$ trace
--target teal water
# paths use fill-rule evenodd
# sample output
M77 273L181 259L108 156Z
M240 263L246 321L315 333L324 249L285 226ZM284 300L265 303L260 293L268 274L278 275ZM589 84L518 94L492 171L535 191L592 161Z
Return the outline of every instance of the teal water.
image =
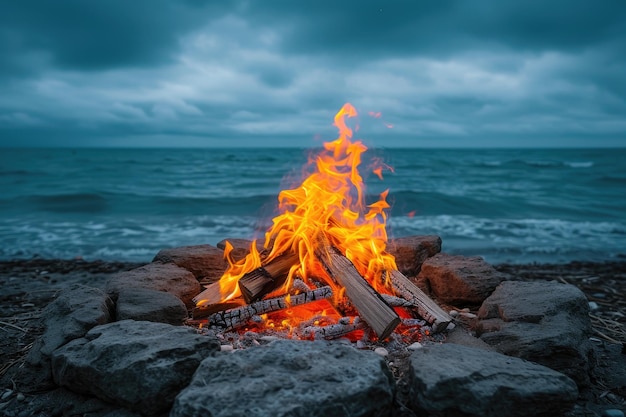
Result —
M253 238L262 235L274 214L277 194L283 188L293 186L300 177L310 151L289 149L4 149L0 153L0 259L43 257L149 261L159 249L181 245L214 244L225 238ZM567 262L573 260L607 260L621 258L626 254L626 149L488 150L377 149L368 151L362 168L371 200L387 188L392 206L389 218L389 235L395 237L417 234L438 234L443 238L445 252L482 256L490 262ZM382 181L367 172L368 158L380 158L393 168Z

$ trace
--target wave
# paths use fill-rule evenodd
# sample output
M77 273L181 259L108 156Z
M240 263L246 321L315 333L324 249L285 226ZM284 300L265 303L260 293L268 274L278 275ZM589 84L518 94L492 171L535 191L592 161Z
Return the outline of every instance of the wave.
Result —
M589 168L594 166L594 162L592 161L575 162L571 162L565 161L563 164L568 167L573 168Z
M436 234L442 236L445 252L480 255L492 262L511 262L515 263L532 261L559 262L584 259L609 259L625 252L626 244L626 224L617 222L568 221L559 219L522 219L488 218L468 216L438 216L392 217L389 222L390 236L402 236L418 234Z
M107 198L99 194L91 193L74 193L72 194L38 195L25 197L24 200L43 211L58 212L89 212L91 213L104 211L107 207Z

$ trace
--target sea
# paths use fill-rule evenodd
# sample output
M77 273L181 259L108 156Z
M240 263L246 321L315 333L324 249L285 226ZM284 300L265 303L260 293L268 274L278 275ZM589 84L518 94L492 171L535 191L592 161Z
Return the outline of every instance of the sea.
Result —
M214 244L229 238L262 238L276 212L278 192L295 187L301 181L306 163L316 149L0 149L0 260L27 259L34 257L97 260L150 261L160 249L185 245ZM389 189L388 237L433 234L441 236L445 253L484 257L489 263L566 263L572 261L626 260L626 149L389 149L368 149L359 168L365 182L367 201L375 201L380 193ZM382 180L371 172L372 161L382 161L386 166Z

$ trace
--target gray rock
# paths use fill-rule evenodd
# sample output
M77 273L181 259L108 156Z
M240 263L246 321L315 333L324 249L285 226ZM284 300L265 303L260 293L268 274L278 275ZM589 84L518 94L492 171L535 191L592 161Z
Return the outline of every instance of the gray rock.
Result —
M391 239L387 246L387 251L395 257L397 267L400 272L407 276L412 277L416 276L420 271L422 263L428 258L440 252L442 242L440 237L435 235L428 235L424 236L413 236Z
M439 302L457 306L477 305L481 303L492 293L499 283L506 279L506 275L497 271L480 257L468 257L439 253L423 262L418 278L428 281L431 291Z
M339 343L278 340L267 345L229 353L224 353L205 359L195 373L192 383L178 395L171 412L171 417L210 416L214 417L241 416L253 417L268 416L278 417L285 416L321 417L330 416L390 416L394 390L393 378L383 359L372 351L361 351Z
M543 366L519 359L487 351L454 344L431 344L412 353L410 360L411 389L412 407L417 414L425 413L429 415L499 417L533 416L560 412L572 406L578 395L576 384L567 376Z
M221 277L228 266L227 262L224 258L224 254L223 250L207 244L203 245L188 246L164 249L158 252L153 261L156 262L166 263L171 262L193 273L198 280L211 281L217 281Z
M576 287L556 282L540 281L525 282L507 281L502 283L482 305L478 313L477 336L500 352L533 361L564 373L572 378L580 385L588 384L591 364L592 347L588 339L591 332L591 325L589 317L589 307L585 295Z
M123 320L130 319L140 321L148 321L166 323L174 325L181 325L188 316L187 308L183 302L175 295L165 292L142 288L122 288L119 293L116 305L116 320Z
M201 285L191 272L172 263L165 264L153 262L138 268L116 274L107 282L106 291L114 300L117 300L119 294L122 289L129 288L143 288L166 292L173 294L183 301L187 307L194 307L192 299L201 292Z
M52 372L56 383L78 393L91 394L103 400L149 415L153 415L167 411L179 391L189 383L196 369L203 359L219 349L219 344L215 338L196 334L193 329L159 323L125 320L93 328L83 338L77 339L54 351L52 357Z
M489 351L496 351L493 347L482 340L478 338L473 336L462 326L457 326L452 330L447 332L446 336L445 343L451 343L465 346Z
M42 311L42 322L44 329L42 336L36 341L27 358L29 364L35 366L41 366L46 377L50 377L49 365L52 352L72 340L83 337L89 330L98 325L109 323L113 320L114 305L112 300L100 289L79 285L75 285L61 292L59 296Z

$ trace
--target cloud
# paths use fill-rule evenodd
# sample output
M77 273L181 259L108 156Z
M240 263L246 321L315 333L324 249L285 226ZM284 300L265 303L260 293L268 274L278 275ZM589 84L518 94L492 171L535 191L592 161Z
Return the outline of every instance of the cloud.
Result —
M0 4L0 145L198 146L233 145L309 146L319 137L333 139L332 117L345 101L352 101L363 116L369 111L382 111L381 119L360 118L361 133L379 146L494 145L500 146L590 144L624 144L626 104L626 56L626 2L609 0L598 5L558 0L550 3L523 2L399 1L328 2L247 1L223 2L183 1L87 2L68 0L61 2L27 0Z

